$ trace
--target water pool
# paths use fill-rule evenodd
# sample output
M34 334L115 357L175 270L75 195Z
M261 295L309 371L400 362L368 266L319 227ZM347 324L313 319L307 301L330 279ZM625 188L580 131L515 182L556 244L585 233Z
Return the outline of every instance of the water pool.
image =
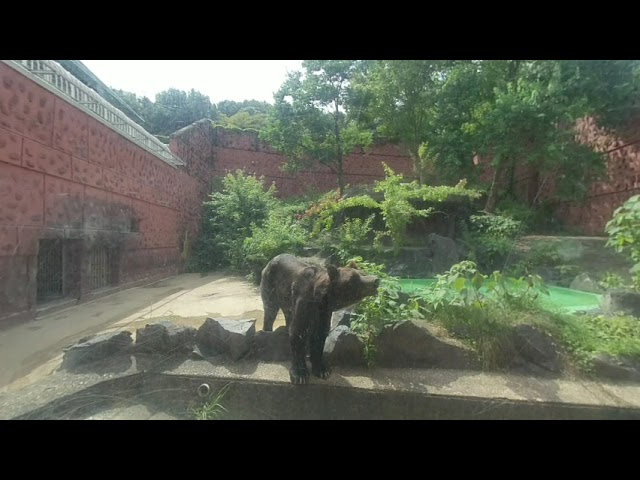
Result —
M546 301L553 306L558 307L566 311L571 312L594 309L600 307L601 295L557 286L547 286L550 294ZM410 293L416 292L436 282L436 279L402 279L400 281L403 291Z

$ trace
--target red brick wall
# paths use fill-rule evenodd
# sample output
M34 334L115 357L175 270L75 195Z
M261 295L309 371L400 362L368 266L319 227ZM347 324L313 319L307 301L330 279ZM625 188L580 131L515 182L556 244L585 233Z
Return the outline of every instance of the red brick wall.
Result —
M98 121L4 64L0 63L0 326L7 318L32 311L36 300L36 280L39 240L45 238L80 239L88 248L96 241L106 241L118 247L121 253L117 275L120 284L171 274L180 267L181 242L187 229L194 235L198 229L200 206L207 183L204 176L173 168ZM192 157L190 170L195 172L200 159ZM87 293L82 279L80 296ZM131 231L133 224L139 224L139 232Z
M287 174L279 168L287 159L259 139L257 133L247 132L238 132L210 127L210 122L205 121L176 133L172 141L171 147L182 159L187 155L198 157L209 155L212 160L212 174L218 176L240 169L265 177L267 184L275 181L278 191L278 195L282 198L301 195L312 191L323 192L337 188L337 176L326 167L318 164L295 174ZM382 162L387 163L396 173L412 174L412 162L401 147L393 145L381 145L372 147L367 153L355 153L345 158L344 167L346 183L351 184L371 183L375 180L384 178ZM209 130L210 144L205 140Z
M588 235L605 235L604 230L606 224L612 217L614 211L630 197L640 193L640 118L634 121L618 136L610 134L597 126L593 119L589 118L578 122L575 129L580 140L592 146L596 151L607 152L605 179L594 183L588 191L586 200L578 204L571 202L563 202L556 208L555 215L566 227L571 227ZM522 166L516 169L514 190L519 199L531 204L537 196L539 201L549 198L554 190L554 179L552 175L538 175L534 167ZM480 168L484 168L481 177L489 185L493 172L487 161L480 161Z
M281 198L312 191L326 191L337 187L336 176L321 166L293 175L283 173L279 167L286 160L250 133L238 133L213 129L209 121L197 122L173 135L170 148L187 166L175 169L86 113L4 64L0 62L0 327L9 320L33 317L37 288L37 259L41 239L78 240L84 253L97 243L108 243L117 253L117 284L123 286L145 279L157 278L177 272L183 265L181 254L186 233L192 245L199 229L202 202L208 195L212 178L242 168L276 182ZM411 161L397 146L376 146L369 153L353 154L345 160L346 181L351 184L368 183L383 177L382 160L399 173L411 173ZM87 256L79 256L79 286L73 298L89 298Z
M607 176L605 180L594 183L590 189L586 202L579 206L567 204L561 205L557 212L558 217L562 220L565 225L578 228L590 235L603 235L606 224L612 217L614 211L633 195L640 194L640 143L633 143L640 139L640 119L633 122L626 131L619 136L611 135L599 128L592 119L588 119L578 124L578 132L582 140L594 146L597 151L608 152L607 169ZM550 184L549 191L553 188Z

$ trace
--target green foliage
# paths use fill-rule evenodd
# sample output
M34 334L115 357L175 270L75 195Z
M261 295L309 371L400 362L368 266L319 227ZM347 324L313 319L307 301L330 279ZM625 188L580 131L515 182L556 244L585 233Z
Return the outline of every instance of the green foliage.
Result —
M224 114L220 114L214 124L229 128L244 130L254 130L259 132L265 128L268 122L268 113L255 113L246 110L242 110L231 116L228 116Z
M485 367L492 368L504 362L509 351L511 325L540 310L538 301L541 295L548 295L548 291L541 278L531 275L519 278L508 277L499 272L488 275L481 274L474 262L464 261L455 265L446 273L438 276L438 281L423 291L423 298L426 302L426 308L431 311L433 319L441 323L451 332L469 342L476 351Z
M240 102L231 100L223 100L216 105L217 109L221 116L232 117L241 112L246 112L253 115L268 114L271 107L269 103L263 101L253 100L245 100Z
M633 281L635 288L640 289L640 195L635 195L630 198L621 206L614 211L613 217L606 225L605 230L609 237L606 245L613 248L616 252L625 254L634 262L634 266L632 267Z
M615 273L611 272L606 272L602 279L598 283L602 288L606 290L613 289L618 289L623 288L626 286L623 278L619 275Z
M463 261L452 266L450 270L441 275L437 276L438 281L432 286L425 289L425 298L434 310L445 307L456 306L480 309L485 309L489 306L499 307L505 309L524 309L533 307L541 294L548 295L549 293L542 279L538 276L534 275L518 278L507 277L497 270L490 275L482 274L473 261ZM486 321L492 321L488 317Z
M225 100L213 105L208 97L193 89L189 92L171 88L156 95L155 101L121 90L114 90L120 98L136 112L145 121L143 125L149 132L159 137L164 143L168 143L168 135L203 118L210 118L216 125L243 130L254 130L259 131L264 128L268 120L268 115L271 105L266 102L262 102L255 100L247 100L240 102ZM133 115L128 115L136 122L141 121Z
M270 114L268 126L261 132L261 137L290 159L284 168L289 171L295 171L313 162L318 162L329 167L337 176L340 195L344 190L343 159L357 147L367 148L372 141L372 133L359 127L353 119L353 113L350 107L351 80L362 66L363 62L346 60L308 60L303 62L303 71L292 72L275 95L275 105Z
M233 259L233 266L239 269L250 268L254 274L262 270L272 258L282 253L299 254L306 243L308 235L305 229L298 224L292 216L288 215L286 210L271 215L263 226L254 225L251 237L245 238L239 255Z
M474 231L483 233L492 236L512 239L518 237L522 225L520 221L515 220L508 216L487 214L483 215L473 215L469 218Z
M356 306L355 315L351 325L352 330L364 339L365 345L365 355L368 365L372 366L375 362L375 339L385 325L396 323L400 321L424 318L424 313L419 296L402 294L399 279L387 274L383 265L364 261L360 256L348 260L357 262L358 267L368 275L377 275L381 280L377 296L366 298Z
M592 360L595 355L602 354L640 358L640 323L637 318L626 316L607 317L603 316L586 316L560 315L554 317L554 326L563 342L568 348L582 369L588 371L592 369Z
M528 252L527 256L533 266L554 266L560 264L563 260L558 248L557 243L552 241L540 241L532 244Z
M514 239L521 233L522 223L506 215L482 214L484 215L471 215L469 229L463 235L463 241L469 250L469 259L475 261L483 272L491 272L498 269L503 269L509 255L515 247Z
M214 396L200 407L193 409L193 415L196 420L217 420L222 418L227 411L227 409L223 406L221 402L228 392L231 384L227 384Z
M376 215L371 215L364 220L359 218L349 219L345 220L337 229L338 250L338 255L343 261L347 258L356 256L361 250L363 246L370 244L372 231L371 225Z
M418 152L420 145L428 136L431 130L429 120L436 89L439 83L438 74L442 61L435 60L379 60L374 62L369 74L358 79L355 86L359 90L369 93L368 102L361 102L366 113L360 121L373 126L377 124L379 134L387 138L397 139L408 148L413 159L416 172L423 173L428 168L422 168L419 159L423 157ZM425 175L421 175L423 181Z
M210 200L204 203L203 214L203 225L199 241L193 256L192 269L207 270L231 264L233 260L241 256L245 238L252 236L254 232L254 228L263 226L275 202L275 185L265 190L264 180L238 170L234 173L227 174L222 181L222 190L210 195Z
M638 70L639 61L633 60L496 60L418 61L378 61L360 84L373 92L364 120L382 134L402 139L416 152L416 146L423 145L418 155L427 168L427 174L435 172L441 181L465 177L473 180L481 170L472 163L475 156L490 161L495 170L495 179L489 191L487 209L492 212L497 199L515 190L515 167L522 164L534 166L542 178L553 177L556 185L554 196L558 199L574 200L586 192L592 181L604 172L604 155L579 142L574 129L576 121L586 116L594 116L603 128L614 129L628 121L634 107L639 83Z
M328 196L321 203L312 205L305 215L309 217L317 217L313 232L314 237L324 230L329 231L333 229L335 220L338 214L346 212L352 208L362 208L379 210L385 223L386 230L382 232L375 232L378 244L382 236L389 236L393 241L395 247L400 247L404 242L406 229L410 222L419 217L425 218L435 211L435 207L420 208L414 205L419 201L427 204L436 205L443 202L452 197L461 197L471 199L479 198L480 192L466 188L466 181L461 181L455 186L433 186L421 185L416 181L406 182L403 176L395 172L384 163L385 179L375 182L374 191L384 195L383 200L379 202L367 195L360 195L343 199L338 195Z

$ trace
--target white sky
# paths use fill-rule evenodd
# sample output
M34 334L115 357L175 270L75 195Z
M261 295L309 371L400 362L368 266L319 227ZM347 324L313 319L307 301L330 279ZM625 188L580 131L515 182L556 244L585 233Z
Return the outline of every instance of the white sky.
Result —
M214 104L224 100L240 101L253 99L273 103L273 95L285 80L286 72L301 69L302 60L81 60L89 69L109 87L128 91L154 100L157 93L172 88L188 91L194 89L208 96Z

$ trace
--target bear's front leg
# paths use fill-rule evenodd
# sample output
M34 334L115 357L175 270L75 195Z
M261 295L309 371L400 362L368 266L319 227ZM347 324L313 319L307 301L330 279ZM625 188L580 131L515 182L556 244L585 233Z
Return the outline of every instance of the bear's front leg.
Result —
M323 309L320 314L316 324L312 326L310 352L310 358L312 366L312 373L316 376L322 379L327 379L331 373L331 369L325 361L323 357L324 345L330 329L331 313Z
M289 329L289 333L292 357L292 365L289 371L290 375L290 380L292 384L306 384L309 376L306 364L306 349L309 320L308 316L310 312L305 307L305 301L300 299L296 303L293 316Z

